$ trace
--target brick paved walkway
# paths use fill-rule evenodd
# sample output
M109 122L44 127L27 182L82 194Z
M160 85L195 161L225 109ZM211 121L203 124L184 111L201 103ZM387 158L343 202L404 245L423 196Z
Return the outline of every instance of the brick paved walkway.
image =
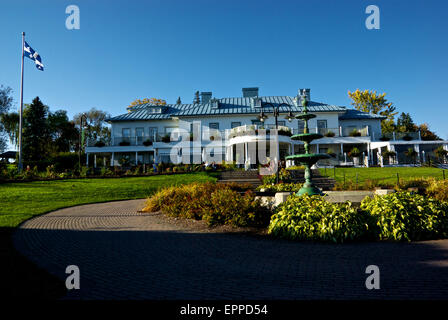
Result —
M448 298L448 240L413 243L363 243L339 245L291 242L241 234L217 233L193 230L181 225L167 223L158 215L137 213L137 209L143 206L143 200L132 200L67 208L27 221L15 232L14 241L18 250L37 264L65 281L65 267L71 264L79 266L81 274L81 290L71 290L65 298L72 299L339 299L389 299L404 298L411 299ZM379 265L381 272L381 290L366 291L364 284L366 278L365 267L371 264Z

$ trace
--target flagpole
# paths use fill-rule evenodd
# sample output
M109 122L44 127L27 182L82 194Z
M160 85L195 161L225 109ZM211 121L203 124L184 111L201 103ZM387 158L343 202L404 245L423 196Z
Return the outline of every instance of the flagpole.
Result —
M22 32L22 47L21 68L21 82L20 97L20 101L19 122L19 137L18 141L19 147L19 159L18 168L19 172L21 172L23 168L22 157L22 125L23 119L22 121L23 115L23 90L24 68L24 46L25 32Z

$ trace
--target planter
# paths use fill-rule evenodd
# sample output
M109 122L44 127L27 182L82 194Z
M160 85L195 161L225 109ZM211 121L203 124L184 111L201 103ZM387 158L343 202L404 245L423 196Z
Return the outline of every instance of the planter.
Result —
M143 145L146 146L152 146L153 142L149 140L147 140L143 142Z
M353 157L353 162L355 166L359 165L359 157Z
M121 141L119 144L119 146L130 146L130 142L126 141Z

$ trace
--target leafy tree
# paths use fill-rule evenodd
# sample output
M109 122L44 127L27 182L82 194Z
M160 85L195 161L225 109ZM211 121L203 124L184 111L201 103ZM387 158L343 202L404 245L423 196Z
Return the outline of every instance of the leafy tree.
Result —
M19 114L16 112L12 112L8 113L5 113L0 115L0 122L2 123L4 130L9 137L10 143L16 145L17 147L18 143L19 123Z
M70 121L67 115L67 111L63 110L59 110L53 113L49 113L48 118L48 124L50 136L52 141L51 148L54 153L74 151L76 147L79 138L79 132L75 125L73 121Z
M86 116L86 122L85 135L86 139L90 139L92 141L98 141L109 142L111 137L111 133L110 129L107 124L106 120L112 116L110 114L104 111L93 108L87 112L83 113L79 113L74 116L74 124L79 127L81 122L81 117L84 113Z
M353 92L348 91L348 95L352 100L352 104L357 110L381 115L386 117L381 124L383 133L393 132L394 128L394 116L397 114L396 109L393 105L393 103L387 101L385 97L386 93L379 94L375 91L370 91L368 90L362 91L358 89Z
M147 103L151 105L160 105L162 106L167 104L165 100L156 98L144 98L143 100L139 99L134 100L128 107L129 108L131 108L141 104L145 104Z
M424 123L419 126L418 127L419 131L420 129L421 139L426 141L431 140L442 140L440 137L430 130L428 124Z
M8 112L11 107L13 102L12 93L12 89L9 87L5 87L2 85L0 85L0 152L3 152L5 150L7 143L7 132L5 129L5 127L3 119L4 115Z
M401 114L397 120L397 128L399 132L416 132L418 128L413 121L411 115L408 113L401 113Z

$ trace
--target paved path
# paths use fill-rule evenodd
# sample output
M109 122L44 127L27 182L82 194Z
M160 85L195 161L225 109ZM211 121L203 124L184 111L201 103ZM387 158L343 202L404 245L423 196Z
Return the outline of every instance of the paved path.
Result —
M67 208L27 221L17 231L14 237L16 248L34 262L65 281L65 267L72 264L79 266L81 274L81 289L68 292L67 299L335 299L384 298L388 299L405 298L415 299L448 298L448 240L413 243L363 243L338 245L291 242L241 234L218 233L196 230L185 225L168 223L160 215L136 213L143 205L143 200L132 200ZM378 265L381 272L381 289L372 291L365 290L365 267L372 264Z

